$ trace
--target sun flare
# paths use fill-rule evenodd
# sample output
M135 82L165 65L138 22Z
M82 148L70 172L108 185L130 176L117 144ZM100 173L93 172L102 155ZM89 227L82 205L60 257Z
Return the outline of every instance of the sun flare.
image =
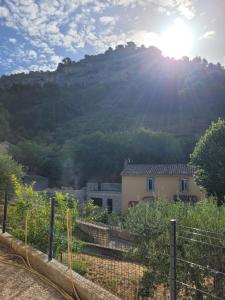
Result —
M171 27L162 34L160 41L160 47L164 55L176 58L181 58L182 56L189 55L191 49L193 44L193 38L192 33L190 29L185 23L185 22L180 19L176 19Z

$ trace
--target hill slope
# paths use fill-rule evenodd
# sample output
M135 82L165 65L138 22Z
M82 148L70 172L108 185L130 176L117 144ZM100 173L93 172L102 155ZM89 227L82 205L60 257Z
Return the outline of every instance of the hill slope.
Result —
M196 140L213 120L225 117L225 71L220 64L215 65L197 57L191 61L186 57L181 60L176 60L163 57L159 49L152 47L148 48L137 47L131 42L125 46L119 45L114 51L110 48L105 53L94 56L87 56L79 62L74 62L69 59L65 59L54 72L32 72L28 74L19 74L0 77L0 140L8 140L14 144L20 142L24 138L39 143L47 144L64 145L71 141L80 141L84 136L100 131L106 134L125 132L133 132L140 128L144 128L167 133L177 137L183 146L185 145L184 156L187 160L188 155ZM189 138L188 146L186 142Z

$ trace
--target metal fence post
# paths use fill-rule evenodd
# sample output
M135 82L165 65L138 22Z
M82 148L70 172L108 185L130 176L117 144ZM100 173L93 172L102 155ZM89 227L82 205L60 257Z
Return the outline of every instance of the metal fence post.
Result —
M8 198L8 196L7 191L6 193L5 191L4 200L4 205L3 220L2 233L5 233L6 231L7 215Z
M54 234L54 225L55 209L55 200L53 196L51 199L51 207L50 224L50 233L49 242L49 246L48 261L51 261L53 257L53 250Z
M173 300L177 300L177 296L176 277L176 220L172 219L170 222L170 299Z

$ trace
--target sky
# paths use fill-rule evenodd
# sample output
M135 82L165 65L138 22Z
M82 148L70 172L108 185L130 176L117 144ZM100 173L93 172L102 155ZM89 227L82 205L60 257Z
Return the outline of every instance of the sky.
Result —
M134 41L138 46L143 44L147 47L151 45L159 47L165 56L180 58L184 56L194 57L199 56L206 58L210 62L225 64L225 0L0 0L0 75L7 74L40 70L54 70L59 62L66 56L76 61L83 58L85 54L94 54L101 53L110 47L114 47L119 44L124 44L129 41Z

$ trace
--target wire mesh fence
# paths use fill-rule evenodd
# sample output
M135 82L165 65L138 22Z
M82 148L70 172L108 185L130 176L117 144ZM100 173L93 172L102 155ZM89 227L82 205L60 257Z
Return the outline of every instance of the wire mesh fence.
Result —
M225 234L205 230L198 228L194 228L181 225L178 225L176 238L177 256L176 258L177 272L178 295L184 293L191 296L195 299L216 299L220 300L225 299Z
M140 299L141 287L141 279L143 275L144 270L144 266L136 263L124 260L117 258L113 258L109 256L100 256L87 254L82 252L80 253L74 253L72 257L72 266L74 270L82 275L86 278L94 282L118 296L122 299ZM67 255L65 252L62 256L62 262L67 264Z
M27 242L48 255L50 261L53 257L88 279L101 286L123 300L148 300L152 299L161 300L189 299L206 300L213 299L220 300L225 299L225 234L182 225L174 220L175 230L171 231L169 221L164 227L159 224L151 225L138 235L117 227L95 222L91 222L80 218L79 214L66 199L54 201L54 198L45 195L37 199L35 194L30 193L28 202L15 206L15 197L11 195L5 198L5 193L0 193L0 220L2 225L7 212L6 225L6 230L24 241L27 233ZM163 236L163 240L161 252L154 252L156 236ZM161 276L155 285L151 276L155 271ZM5 210L6 198L9 208ZM139 247L142 251L142 256L138 253ZM151 293L151 286L154 286L154 293ZM71 217L76 223L69 222ZM70 217L67 213L70 207ZM31 200L32 205L28 206ZM67 236L69 231L71 235Z

